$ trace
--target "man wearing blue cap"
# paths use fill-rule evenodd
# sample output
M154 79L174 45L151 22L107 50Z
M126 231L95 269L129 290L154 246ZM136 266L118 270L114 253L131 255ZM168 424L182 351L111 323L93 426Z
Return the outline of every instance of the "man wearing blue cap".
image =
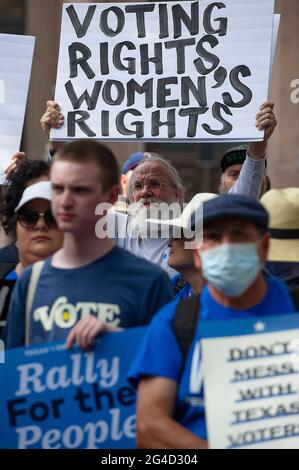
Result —
M128 194L128 191L129 181L133 171L145 157L146 153L144 152L137 152L132 154L131 154L129 158L127 159L122 167L121 172L121 181L122 191L125 196L129 195Z
M203 379L201 363L200 324L199 318L206 320L220 320L284 314L294 312L294 308L286 287L282 282L272 278L266 279L262 271L267 255L269 241L268 228L268 213L258 201L250 197L225 194L203 203L203 240L199 249L193 251L195 266L201 269L207 284L203 289L195 311L194 336L190 341L184 361L182 349L174 324L177 318L176 311L179 302L175 301L162 308L152 323L130 372L130 380L138 386L137 427L137 438L138 446L144 448L208 448L204 410L203 387ZM187 323L193 322L190 314Z

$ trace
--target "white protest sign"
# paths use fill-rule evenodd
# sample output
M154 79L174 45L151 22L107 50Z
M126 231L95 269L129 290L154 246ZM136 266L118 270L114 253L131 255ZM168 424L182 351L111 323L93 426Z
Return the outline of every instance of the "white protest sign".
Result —
M261 104L268 96L273 25L274 0L225 0L218 2L202 0L198 1L116 4L64 4L55 100L60 104L62 112L65 116L65 125L59 130L52 129L51 140L69 140L79 138L90 138L114 140L204 141L243 141L262 140L264 134L255 127L255 116Z
M211 337L213 333L220 337L202 340L206 418L208 431L209 448L230 449L275 449L282 448L299 449L299 314L283 316L220 322L208 325Z
M11 155L20 149L28 91L33 57L35 38L30 36L5 34L0 34L0 138L0 153L1 157L0 174L7 163Z

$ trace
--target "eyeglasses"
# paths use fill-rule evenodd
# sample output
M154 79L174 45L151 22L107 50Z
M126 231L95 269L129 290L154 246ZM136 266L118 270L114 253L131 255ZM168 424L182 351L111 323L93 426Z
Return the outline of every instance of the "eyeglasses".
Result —
M50 228L56 228L57 224L50 209L49 209L45 212L39 212L26 209L27 210L20 211L18 214L17 219L21 225L23 227L27 229L34 228L37 223L40 217L43 217L45 222L49 229Z
M133 193L138 193L143 191L145 186L152 191L161 189L164 186L170 186L170 183L157 179L149 179L146 183L139 181L134 182L132 185L132 189Z

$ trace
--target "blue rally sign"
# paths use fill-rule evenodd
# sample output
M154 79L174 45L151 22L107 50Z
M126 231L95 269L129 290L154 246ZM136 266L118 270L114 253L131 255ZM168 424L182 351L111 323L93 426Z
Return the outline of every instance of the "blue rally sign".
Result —
M19 348L6 351L6 363L0 365L0 448L39 449L135 448L136 425L135 408L136 392L126 380L126 374L137 349L147 328L135 328L120 332L105 334L99 338L92 352L84 353L77 348L66 350L65 343L57 342L26 348Z

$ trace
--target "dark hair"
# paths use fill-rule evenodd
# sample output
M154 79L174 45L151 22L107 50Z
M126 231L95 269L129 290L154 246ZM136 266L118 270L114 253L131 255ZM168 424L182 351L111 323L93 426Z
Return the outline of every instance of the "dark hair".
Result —
M80 163L93 162L98 166L101 171L101 175L100 180L102 184L104 193L114 185L118 185L120 176L118 163L112 151L100 143L93 140L85 140L83 139L63 145L55 155L53 162L58 161L71 161Z
M2 194L0 206L0 220L4 230L7 235L15 233L16 219L14 211L21 199L23 192L27 186L29 186L30 181L38 180L41 176L45 176L49 175L50 166L45 161L39 160L31 160L26 158L21 161L19 168L13 173L10 179L10 183L6 184L2 187Z

